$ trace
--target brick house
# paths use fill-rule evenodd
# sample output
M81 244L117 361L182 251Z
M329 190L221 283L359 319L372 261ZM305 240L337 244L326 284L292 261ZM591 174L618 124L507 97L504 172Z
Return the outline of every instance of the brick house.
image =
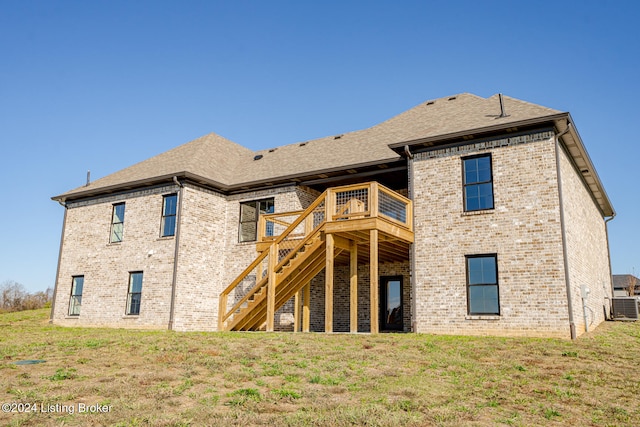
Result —
M614 297L640 296L640 279L633 275L626 274L624 275L615 275L615 273L612 277L613 281ZM631 287L634 289L631 293L629 289Z
M186 330L292 330L338 332L373 332L393 330L427 333L516 336L575 337L609 317L612 288L606 222L616 215L569 114L500 95L484 98L467 93L426 102L371 128L255 152L212 133L54 198L66 208L51 317L54 324ZM583 301L581 287L590 288Z

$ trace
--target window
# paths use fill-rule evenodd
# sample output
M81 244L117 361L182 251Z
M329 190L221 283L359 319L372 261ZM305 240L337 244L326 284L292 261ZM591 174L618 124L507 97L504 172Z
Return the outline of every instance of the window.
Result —
M84 276L74 276L72 280L72 284L70 300L69 307L69 316L79 316L80 312L81 304L83 289Z
M113 205L112 221L111 229L110 242L113 243L121 242L123 238L124 217L125 209L125 203L119 203Z
M139 315L140 311L143 274L142 272L131 272L129 279L129 286L127 302L126 313L128 315Z
M176 223L177 201L177 194L164 195L163 198L162 219L161 226L161 237L174 236L175 234Z
M239 242L257 241L257 227L258 219L260 214L268 214L274 212L274 198L256 201L244 202L240 204Z
M494 208L491 157L490 155L484 155L463 159L464 211L474 211Z
M500 315L499 306L498 279L497 268L497 255L466 256L467 268L468 313L471 315Z

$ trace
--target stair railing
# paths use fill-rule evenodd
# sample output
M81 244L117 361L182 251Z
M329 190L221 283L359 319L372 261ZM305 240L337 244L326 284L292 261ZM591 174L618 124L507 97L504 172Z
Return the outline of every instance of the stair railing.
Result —
M228 319L248 303L249 299L267 284L269 276L269 266L277 265L276 272L304 245L304 238L314 233L314 231L323 225L326 214L326 199L327 193L326 191L306 209L269 245L269 249L262 251L254 261L220 294L219 301L218 330L224 330ZM248 281L249 290L227 312L228 297L238 286ZM302 238L299 233L299 226L306 220L304 227L305 232ZM273 254L278 258L272 261Z

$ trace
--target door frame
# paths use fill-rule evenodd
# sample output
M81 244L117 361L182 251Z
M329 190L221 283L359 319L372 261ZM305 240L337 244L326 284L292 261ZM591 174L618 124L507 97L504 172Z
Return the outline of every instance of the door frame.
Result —
M395 275L393 276L382 276L379 278L380 282L379 295L380 295L379 304L379 331L404 331L404 277L401 275ZM399 281L400 287L400 324L389 324L386 319L387 301L388 296L387 293L387 284L392 281Z

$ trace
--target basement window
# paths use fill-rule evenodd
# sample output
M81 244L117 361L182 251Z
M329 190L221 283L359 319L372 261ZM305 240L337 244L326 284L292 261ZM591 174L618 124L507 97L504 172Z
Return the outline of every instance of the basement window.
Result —
M257 228L259 215L264 214L269 214L274 212L274 198L245 202L240 203L239 228L239 242L251 242L257 240Z
M497 258L497 254L491 254L487 255L472 255L466 256L467 284L468 306L468 315L500 315L499 302L498 281Z
M84 276L73 276L72 280L72 284L70 300L69 307L69 316L79 316L80 312L82 297L83 290Z
M142 284L143 276L143 272L131 272L129 278L129 284L127 300L126 315L140 315L141 297Z

